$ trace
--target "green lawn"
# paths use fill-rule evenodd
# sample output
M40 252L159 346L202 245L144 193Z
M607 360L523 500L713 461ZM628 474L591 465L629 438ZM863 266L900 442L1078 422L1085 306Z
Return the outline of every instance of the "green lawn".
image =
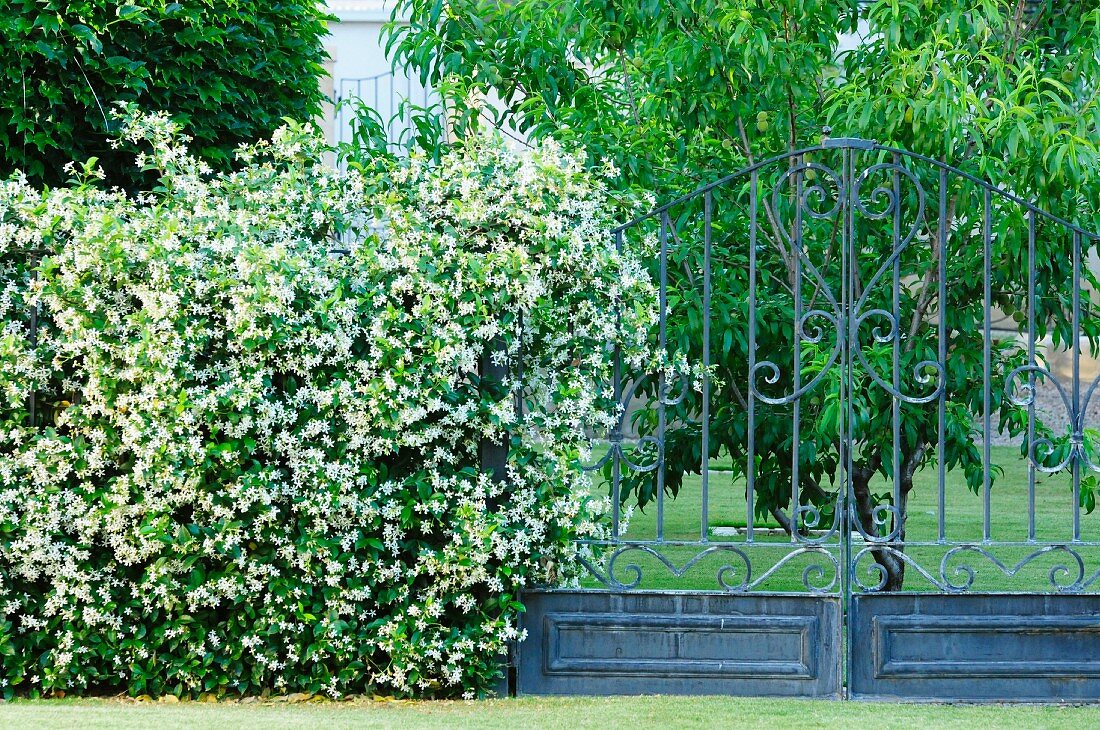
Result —
M993 447L993 463L1005 470L996 477L990 496L991 538L1000 542L1026 542L1028 538L1028 470L1017 448ZM988 546L984 547L1010 569L1042 544L1068 542L1072 536L1073 505L1069 474L1036 475L1036 546ZM944 553L959 543L983 543L984 497L968 490L959 473L948 473L945 486L945 524L947 545L908 546L907 553L937 578ZM727 583L741 583L744 562L727 551L709 555L678 579L654 557L636 551L620 557L618 575L625 583L634 577L625 566L633 562L643 569L642 588L701 590L720 588L715 577L720 566L730 564L737 570ZM976 571L973 590L990 591L1019 590L1050 590L1050 570L1066 560L1064 555L1056 551L1033 560L1010 577L981 555L959 555L948 564L952 567L966 563ZM715 460L710 476L708 526L745 526L745 482L733 477L728 460ZM677 499L664 499L664 539L696 541L701 537L702 488L700 476L688 476ZM913 543L935 543L938 538L938 476L933 468L918 474L909 505L907 540ZM743 534L732 537L709 536L711 546L733 546L747 553L752 563L753 581L791 551L789 537L758 535L754 545L747 544ZM791 559L757 590L803 591L802 572L813 563L825 567L830 581L836 570L822 557ZM635 511L626 540L654 540L657 536L656 505L650 505L644 513ZM700 547L661 546L658 551L679 568L700 552ZM1081 512L1081 536L1084 541L1100 541L1100 511L1091 515ZM1100 550L1080 546L1079 551L1086 559L1086 578L1100 568ZM911 590L929 590L935 587L910 568L905 587ZM827 549L839 560L839 541L834 537ZM891 486L884 482L875 486L877 492L888 492ZM853 553L864 546L853 539ZM776 527L770 521L756 527ZM871 575L860 572L868 582ZM1091 587L1100 589L1100 580Z
M621 698L533 698L471 702L361 703L324 703L313 705L254 705L182 703L172 706L100 700L58 700L13 702L0 706L0 727L96 730L100 728L190 728L277 730L281 728L445 728L449 730L468 728L534 729L569 728L603 730L626 727L632 730L683 728L823 728L872 727L878 730L928 728L1079 728L1100 726L1100 706L971 706L853 703L788 699L747 699L723 697L647 697Z

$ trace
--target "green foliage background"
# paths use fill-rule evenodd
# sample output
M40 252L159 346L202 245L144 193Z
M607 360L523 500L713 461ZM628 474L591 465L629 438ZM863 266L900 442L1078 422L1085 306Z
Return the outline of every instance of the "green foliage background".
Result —
M0 176L21 168L33 182L55 185L64 181L63 164L96 156L112 182L131 188L144 186L145 178L129 164L134 152L111 147L111 106L118 101L135 102L142 108L168 111L195 140L194 151L216 167L229 164L235 146L271 133L285 116L303 121L317 115L323 98L318 83L325 57L321 42L327 17L322 4L311 0L204 0L125 2L114 0L9 0L0 12Z

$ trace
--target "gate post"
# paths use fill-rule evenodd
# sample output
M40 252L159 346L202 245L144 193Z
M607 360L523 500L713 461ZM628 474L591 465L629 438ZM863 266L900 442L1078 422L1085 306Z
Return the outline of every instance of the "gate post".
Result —
M498 336L490 341L483 352L480 363L479 395L483 399L501 390L508 373L507 365L503 361L505 346L502 338ZM494 482L505 481L508 455L509 435L505 433L497 439L482 438L479 445L479 459L481 471L489 473ZM494 354L500 362L494 364Z
M498 335L487 344L480 359L478 389L482 401L501 391L508 373L508 368L504 361L505 345L502 337ZM492 481L499 484L507 479L507 466L510 437L506 430L498 439L482 438L479 444L479 466L481 471L489 474ZM493 688L498 697L515 696L516 654L515 645L511 644L499 658L502 674ZM493 509L500 498L489 500L489 509ZM494 364L494 354L499 362Z

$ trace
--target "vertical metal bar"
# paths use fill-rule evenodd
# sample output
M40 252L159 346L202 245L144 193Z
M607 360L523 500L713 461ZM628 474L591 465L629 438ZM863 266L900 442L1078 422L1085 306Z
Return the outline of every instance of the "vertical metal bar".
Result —
M620 413L614 430L611 435L609 448L616 449L612 456L612 508L613 518L612 533L613 539L618 540L620 536L621 508L621 463L622 433L621 424L626 414ZM617 409L627 407L622 402L622 353L621 344L617 340L614 346L613 365L613 393ZM623 250L623 233L620 229L615 235L615 244L617 252L621 254ZM621 329L621 303L616 310L617 330Z
M749 241L748 352L746 476L746 541L752 543L754 539L755 443L755 411L756 403L753 384L754 372L756 361L756 310L758 211L758 174L755 169L751 174L749 193L750 230Z
M1032 367L1036 366L1035 329L1035 296L1036 274L1035 249L1036 241L1036 215L1034 210L1029 210L1028 219L1028 308L1027 316L1028 326L1028 364ZM1028 541L1034 541L1036 537L1036 506L1035 502L1036 468L1029 454L1028 463ZM1029 371L1028 382L1029 386L1028 427L1027 435L1029 452L1034 453L1035 425L1035 372Z
M355 103L357 106L363 104L363 93L362 89L363 79L356 79L354 83L355 93ZM353 113L349 126L349 133L353 140L357 130L360 127L358 114Z
M350 139L354 140L355 134L359 126L358 121L358 114L352 113L349 120L349 127L348 131ZM353 82L354 84L355 104L359 106L362 102L362 79L357 79Z
M657 521L657 540L661 542L664 538L664 503L666 418L666 398L667 378L663 368L658 377L658 459L656 478ZM661 214L660 227L659 332L659 352L662 356L666 353L667 331L667 284L668 232L671 225L667 210Z
M709 379L710 357L711 291L711 248L712 226L712 193L708 190L704 196L704 245L703 268L703 353L702 400L701 469L702 491L701 540L707 541L709 533L709 469L710 447L710 386Z
M1081 265L1081 236L1076 230L1073 234L1073 254L1072 329L1073 365L1073 440L1079 444L1083 442L1083 429L1080 396L1080 335ZM1071 463L1073 486L1073 541L1080 541L1080 498L1081 476L1081 454L1079 450L1072 457Z
M342 103L344 82L342 78L338 80L334 79L334 107L335 111L336 139L338 143L344 141L344 111Z
M803 172L795 172L794 221L794 229L791 237L794 268L793 286L794 312L792 393L797 393L801 386L801 321L803 304L801 291L803 239L802 196ZM801 398L795 397L792 403L791 471L790 522L791 529L790 538L791 542L797 542L799 530L800 474L800 432Z
M844 541L850 556L851 531L854 523L852 508L854 497L851 477L854 465L852 445L854 439L852 394L854 390L854 375L852 345L855 340L855 318L851 310L856 296L856 282L858 271L856 232L856 214L854 186L856 177L854 169L855 152L850 149L845 154L845 181L848 199L845 211L846 240L844 265L844 314L847 331L843 341L844 373L843 377L845 390L841 405L843 428L842 461L844 465L845 510ZM851 566L845 566L847 575Z
M944 384L938 399L937 471L938 489L938 540L942 542L946 541L945 526L945 442L947 386L946 379L947 370L946 357L946 315L947 311L946 292L946 250L948 237L947 204L947 171L941 167L940 173L938 237L939 241L937 258L938 276L938 358L944 377Z
M992 426L992 414L990 410L990 392L992 388L990 368L990 356L992 348L992 319L993 301L991 288L992 268L990 245L993 236L990 191L985 187L985 201L982 205L981 246L982 263L986 266L982 274L985 285L982 298L982 307L985 311L985 320L982 324L982 436L984 449L983 454L982 485L982 501L983 515L981 531L982 540L990 541L990 476L990 430Z
M841 603L842 625L848 628L852 602L852 562L851 541L852 521L851 510L852 500L851 409L852 375L852 323L851 302L855 295L854 283L857 264L855 257L854 184L853 151L847 148L843 153L842 178L845 196L842 212L844 219L841 247L842 289L840 302L844 321L839 325L849 328L842 340L840 391L840 454L843 496L840 506L842 512L840 521L841 583L842 598ZM841 635L842 649L845 665L850 671L852 666L852 645L850 632L846 630Z
M895 330L892 349L892 384L895 391L900 393L900 347L901 333L900 310L900 259L901 233L901 185L898 167L901 163L900 155L896 151L893 155L893 179L894 201L892 243L890 255L894 257L892 272L892 314ZM901 500L901 438L900 434L901 410L900 398L892 394L891 399L893 466L893 501L895 520L891 532L900 535L902 527Z

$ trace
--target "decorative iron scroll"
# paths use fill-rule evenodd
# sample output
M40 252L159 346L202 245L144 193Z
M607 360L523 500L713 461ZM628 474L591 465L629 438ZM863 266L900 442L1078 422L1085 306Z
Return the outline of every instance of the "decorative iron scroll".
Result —
M591 472L598 471L611 461L616 459L630 471L642 473L651 472L661 467L661 456L664 444L663 434L644 436L633 441L634 448L630 451L649 455L653 457L651 462L636 462L627 455L627 451L623 448L626 420L630 406L647 380L657 380L659 393L656 401L657 405L672 406L681 403L687 396L690 386L690 374L680 370L672 371L671 378L657 374L648 373L633 380L627 388L616 395L615 399L618 416L615 425L607 435L608 449L603 456L593 463L579 465L582 471Z
M753 563L748 550L744 546L717 544L704 547L679 567L656 545L625 543L613 548L601 561L602 568L585 558L579 559L589 574L603 585L616 590L631 590L643 585L646 573L638 563L618 564L625 554L640 553L649 556L659 562L674 578L681 578L709 556L722 555L736 560L736 564L726 563L716 569L716 585L720 590L733 593L757 590L782 571L787 564L803 556L810 556L821 561L804 566L801 576L802 587L812 593L830 593L836 589L840 576L840 560L828 550L815 546L801 546L784 552L780 558L757 577L753 577ZM627 580L619 571L625 571L631 577Z
M1050 567L1047 575L1050 591L1057 593L1078 593L1083 591L1100 577L1100 570L1086 579L1085 559L1079 550L1067 545L1045 545L1034 549L1011 564L1001 561L988 546L965 544L950 547L940 559L937 574L933 574L910 555L890 545L867 546L853 556L851 566L853 584L861 592L876 592L882 590L886 582L886 573L880 563L872 562L875 553L884 553L903 562L939 591L954 593L964 593L972 590L981 569L962 556L972 555L981 558L983 566L994 569L1007 578L1016 578L1023 568L1046 555L1061 556L1064 562L1059 562ZM871 578L869 582L863 579L864 574Z
M1100 374L1091 382L1080 407L1076 407L1073 398L1064 385L1048 368L1040 365L1025 365L1013 369L1006 378L1005 393L1010 402L1017 406L1026 407L1035 406L1037 398L1036 378L1052 384L1057 391L1071 429L1069 436L1069 447L1064 458L1056 464L1051 465L1037 455L1042 451L1047 458L1054 453L1056 447L1051 438L1042 436L1031 439L1027 446L1027 457L1036 470L1050 474L1064 471L1077 461L1092 471L1100 473L1100 465L1094 462L1086 445L1086 416L1100 381ZM1028 380L1022 383L1021 378L1026 375Z
M876 320L881 322L871 330L872 340L879 345L902 341L902 331L898 313L879 308L865 309L870 294L891 269L914 240L925 223L926 192L920 180L906 167L897 163L879 163L869 167L856 177L853 188L853 202L856 213L869 220L885 220L895 216L900 220L903 214L901 180L910 183L916 195L917 208L905 234L895 236L890 254L864 286L862 295L855 305L853 314L855 325L852 330L853 340L851 350L860 364L876 385L903 402L915 404L930 403L939 397L946 385L946 376L943 363L933 360L923 360L913 367L913 377L919 385L934 384L934 389L923 395L913 395L902 393L884 379L868 361L861 340L861 332L865 323ZM864 199L864 186L873 176L888 172L893 179L889 186L880 184L874 187L868 199ZM874 201L885 199L886 205L878 210L873 209ZM895 357L893 364L894 371L900 367Z
M800 270L809 275L825 299L829 309L812 308L802 314L796 323L795 332L797 340L809 344L820 344L824 339L828 329L834 333L833 346L826 363L815 376L792 392L778 397L763 392L758 384L761 379L768 384L778 383L782 372L778 364L766 359L759 361L749 370L749 387L754 397L764 403L775 405L793 403L817 387L828 375L841 356L844 341L843 310L830 286L814 263L806 257L800 242L788 232L789 219L782 218L780 203L784 186L796 185L797 208L791 213L797 217L804 215L813 220L825 220L834 218L844 209L847 192L847 186L840 175L827 166L816 163L804 163L793 166L783 173L774 185L772 196L772 209L776 211L778 218L776 227ZM805 186L801 182L809 173L820 174L833 190L831 196L822 182ZM829 205L823 210L814 207L815 202Z

